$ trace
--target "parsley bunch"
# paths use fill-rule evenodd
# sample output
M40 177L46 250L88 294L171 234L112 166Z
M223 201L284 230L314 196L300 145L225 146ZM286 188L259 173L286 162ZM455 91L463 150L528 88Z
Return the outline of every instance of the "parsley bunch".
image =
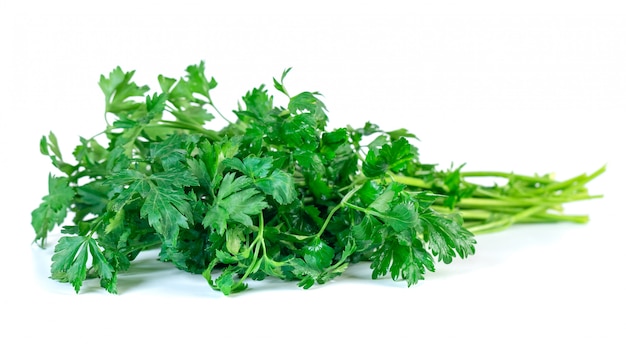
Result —
M389 275L394 280L405 280L410 287L424 278L426 271L434 271L436 262L450 263L455 257L464 258L475 253L475 234L501 230L517 222L587 222L587 216L562 214L563 203L592 198L585 185L605 170L559 182L550 176L529 176L498 172L465 172L460 168L442 171L434 165L420 163L418 150L410 141L416 137L404 129L387 131L372 123L327 130L328 113L317 92L289 94L283 82L289 70L273 81L274 88L289 99L287 106L276 106L264 84L246 93L234 114L237 119L232 123L217 109L210 95L218 83L205 75L204 62L187 67L185 76L179 79L159 76L160 93L132 82L134 71L125 72L117 66L108 76L100 76L99 85L104 94L106 128L97 137L81 138L73 153L73 161L65 160L53 132L41 138L40 152L49 157L62 176L48 175L49 193L31 214L36 242L44 247L48 234L62 224L62 234L52 255L51 278L71 284L78 293L85 279L97 278L105 290L116 294L118 276L129 269L133 260L144 250L159 248L159 259L185 271L203 275L211 287L227 295L244 290L249 280L262 280L268 276L296 282L304 288L327 282L342 274L351 263L369 261L373 279ZM499 177L506 181L488 186L473 180L477 177ZM226 128L212 129L208 123L217 117L227 120ZM70 225L64 225L69 212L73 214Z

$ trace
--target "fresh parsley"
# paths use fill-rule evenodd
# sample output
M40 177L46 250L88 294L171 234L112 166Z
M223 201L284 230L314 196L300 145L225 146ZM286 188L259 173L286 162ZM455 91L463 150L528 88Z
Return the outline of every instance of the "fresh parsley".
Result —
M414 285L435 269L436 262L450 263L454 258L465 258L475 253L475 234L502 230L518 222L587 222L587 216L561 213L563 203L594 198L586 189L586 184L605 171L605 167L561 182L547 176L494 172L466 172L461 168L445 170L420 162L418 150L411 142L416 137L405 129L387 131L368 121L361 127L327 128L327 109L316 91L289 94L284 82L289 69L273 80L274 89L288 99L288 106L277 106L264 84L245 93L232 121L219 111L210 96L217 80L206 77L204 63L187 67L184 78L157 77L161 91L151 93L149 87L133 83L134 71L125 72L119 67L100 77L99 86L104 94L106 127L97 137L81 138L73 153L74 161L64 159L54 132L41 138L40 149L58 170L60 175L48 175L48 194L31 214L36 243L44 247L49 232L64 224L52 257L51 278L70 283L78 294L85 280L96 277L105 290L117 294L117 281L141 251L159 248L159 259L185 271L203 275L210 286L226 295L245 290L249 281L272 277L295 282L303 288L332 281L355 262L369 262L373 279L387 276ZM486 186L475 179L499 177L505 183ZM213 129L209 123L217 117L228 122L225 128ZM72 224L64 225L70 212Z

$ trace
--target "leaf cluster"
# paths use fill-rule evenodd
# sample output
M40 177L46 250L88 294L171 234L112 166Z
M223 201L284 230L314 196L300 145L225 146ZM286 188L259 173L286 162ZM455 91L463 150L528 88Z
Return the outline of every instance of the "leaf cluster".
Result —
M247 92L233 113L235 120L230 122L216 107L210 94L218 85L214 78L206 76L203 62L189 66L182 78L158 77L160 91L151 93L149 87L132 82L134 71L124 72L119 66L98 81L105 99L106 126L100 135L81 139L73 152L73 161L64 160L54 133L41 138L40 148L61 174L48 176L49 192L31 215L36 240L42 247L55 227L64 225L52 259L51 278L71 284L78 293L86 279L97 278L105 290L116 294L118 276L129 269L133 260L144 250L159 248L159 259L185 271L203 275L209 286L227 295L247 289L249 281L271 277L295 282L304 289L331 281L356 262L369 262L373 279L387 276L414 285L435 269L436 262L446 263L474 254L476 241L458 206L487 188L468 183L459 169L444 172L420 161L414 135L404 129L387 132L370 122L359 128L348 126L329 130L327 110L318 92L288 93L284 81L290 69L273 81L273 87L288 103L279 107L264 84ZM226 128L212 129L209 123L217 117L227 121Z

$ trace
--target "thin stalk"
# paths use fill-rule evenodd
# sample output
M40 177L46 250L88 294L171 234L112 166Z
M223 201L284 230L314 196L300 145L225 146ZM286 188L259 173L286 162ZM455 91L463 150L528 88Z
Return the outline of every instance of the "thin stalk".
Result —
M169 121L163 120L157 125L147 126L145 127L151 128L155 128L164 127L185 130L202 134L209 137L214 140L218 140L219 138L218 134L214 131L205 129L196 125L194 125L178 121Z
M485 222L503 215L508 216L523 211L523 209L513 208L504 208L494 211L479 209L473 209L461 210L457 209L453 210L447 207L434 205L432 206L435 211L442 213L447 213L458 212L465 221L480 221ZM537 213L525 219L526 222L562 222L587 223L590 218L586 215L577 215L554 213L547 212Z
M409 186L417 187L423 189L428 189L432 188L432 183L428 183L422 179L406 176L393 174L389 176L388 181L395 181L395 182Z
M235 124L227 118L221 112L213 103L214 102L210 101L209 104L217 113L218 115L230 125L231 125Z
M512 173L503 172L495 171L465 171L460 173L461 177L465 178L468 177L493 177L509 179L517 179L529 182L537 183L541 183L548 184L554 182L552 175L544 176L531 176Z
M498 220L474 226L467 227L467 230L475 234L481 234L503 230L509 227L513 224L531 216L535 214L546 210L546 206L539 205L527 209L523 211L510 216L508 216Z
M265 245L263 235L264 237L264 221L262 211L259 216L259 227L257 237L253 240L252 244L255 246L254 249L253 259L251 263L244 274L240 279L239 284L243 284L246 278L256 270L257 266L259 251L261 248L263 251L263 256L265 256Z
M322 226L318 232L315 236L315 238L320 238L329 224L333 216L339 209L343 208L350 199L362 186L356 186L343 197L340 203L337 204L330 212L326 218Z

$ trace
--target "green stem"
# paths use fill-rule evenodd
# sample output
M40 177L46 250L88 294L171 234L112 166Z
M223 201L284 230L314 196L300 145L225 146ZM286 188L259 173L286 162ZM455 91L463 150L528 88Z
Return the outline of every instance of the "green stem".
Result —
M460 176L464 178L471 177L490 177L503 178L511 180L514 179L535 183L542 183L549 184L554 182L553 175L537 176L533 176L511 173L495 171L465 171L460 173Z
M432 188L432 183L428 183L425 181L421 179L407 176L392 174L391 173L387 181L395 181L395 182L409 186L417 187L423 189L428 189Z
M126 255L135 251L140 250L145 250L162 244L162 242L161 240L157 240L146 244L142 244L141 246L134 247L120 252L125 255Z
M523 209L515 208L504 208L497 210L470 209L452 210L448 207L433 205L434 210L440 213L447 213L458 212L465 221L475 221L488 222L492 219L496 219L500 216L509 216L512 214L523 211ZM564 221L576 223L587 223L590 218L586 215L573 215L556 213L552 213L545 211L547 212L537 213L523 220L527 222L562 222Z
M254 247L254 252L252 261L244 274L240 279L238 285L242 284L249 275L258 270L257 262L259 261L259 250L263 248L263 256L265 256L265 250L266 250L264 238L263 239L264 233L264 220L262 211L259 216L259 229L256 237L253 241L251 245L255 246Z
M330 212L326 218L322 226L318 232L315 236L315 238L319 239L325 231L331 220L333 216L337 211L345 206L349 200L363 185L357 185L352 189L342 198L341 202L336 205Z
M163 120L157 125L145 126L151 128L167 127L168 128L180 129L198 133L206 136L211 138L212 140L216 140L220 139L219 135L215 131L202 128L202 127L195 125L178 121L167 121Z
M543 205L538 205L527 209L523 211L507 217L491 222L474 226L467 227L467 230L475 234L480 234L498 231L503 230L509 227L513 224L540 212L544 211L548 208Z
M229 125L233 125L233 122L232 122L223 115L218 108L214 105L212 101L210 101L209 104L217 113L220 117L226 121Z

